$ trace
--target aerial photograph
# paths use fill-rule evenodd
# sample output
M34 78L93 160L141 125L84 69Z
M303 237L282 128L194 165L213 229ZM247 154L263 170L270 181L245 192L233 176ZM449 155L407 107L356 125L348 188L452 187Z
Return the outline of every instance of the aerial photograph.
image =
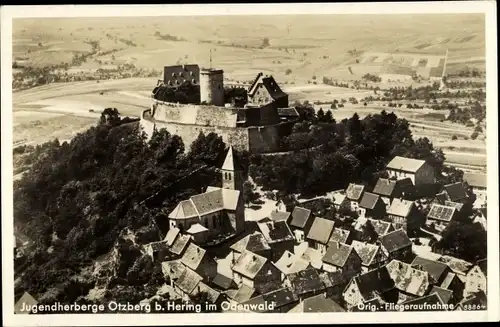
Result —
M13 18L12 23L12 123L14 254L14 314L41 315L60 313L282 313L424 311L487 311L487 220L486 27L484 14L354 14L282 15L115 17Z

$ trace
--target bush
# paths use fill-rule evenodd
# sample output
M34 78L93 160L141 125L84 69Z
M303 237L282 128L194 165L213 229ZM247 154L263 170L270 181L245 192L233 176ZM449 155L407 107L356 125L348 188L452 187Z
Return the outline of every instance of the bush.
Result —
M452 140L456 140L459 138L455 135L453 135L452 138Z
M472 140L473 140L477 139L478 135L478 134L476 131L472 133L470 137Z

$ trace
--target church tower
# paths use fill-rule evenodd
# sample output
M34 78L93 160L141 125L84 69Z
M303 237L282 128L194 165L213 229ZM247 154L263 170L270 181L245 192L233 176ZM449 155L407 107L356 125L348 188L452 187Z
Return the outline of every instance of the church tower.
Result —
M234 153L232 146L230 146L225 158L224 162L221 168L222 178L222 188L227 189L240 190L241 192L243 188L244 178L244 173L243 169Z

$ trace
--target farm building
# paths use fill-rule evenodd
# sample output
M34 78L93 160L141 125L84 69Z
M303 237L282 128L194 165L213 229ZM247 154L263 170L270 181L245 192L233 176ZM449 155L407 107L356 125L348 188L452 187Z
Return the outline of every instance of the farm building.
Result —
M386 165L386 169L390 177L400 179L410 178L414 185L416 186L420 185L433 184L435 183L435 176L434 169L427 163L423 160L420 160L397 156Z

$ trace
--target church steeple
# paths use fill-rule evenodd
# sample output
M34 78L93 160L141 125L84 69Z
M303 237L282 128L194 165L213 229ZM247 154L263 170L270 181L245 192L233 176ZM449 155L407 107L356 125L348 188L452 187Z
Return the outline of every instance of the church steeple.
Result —
M222 178L222 188L229 189L238 190L242 190L244 179L243 175L244 173L242 168L233 150L232 146L229 146L229 149L227 153L223 164L221 168Z

